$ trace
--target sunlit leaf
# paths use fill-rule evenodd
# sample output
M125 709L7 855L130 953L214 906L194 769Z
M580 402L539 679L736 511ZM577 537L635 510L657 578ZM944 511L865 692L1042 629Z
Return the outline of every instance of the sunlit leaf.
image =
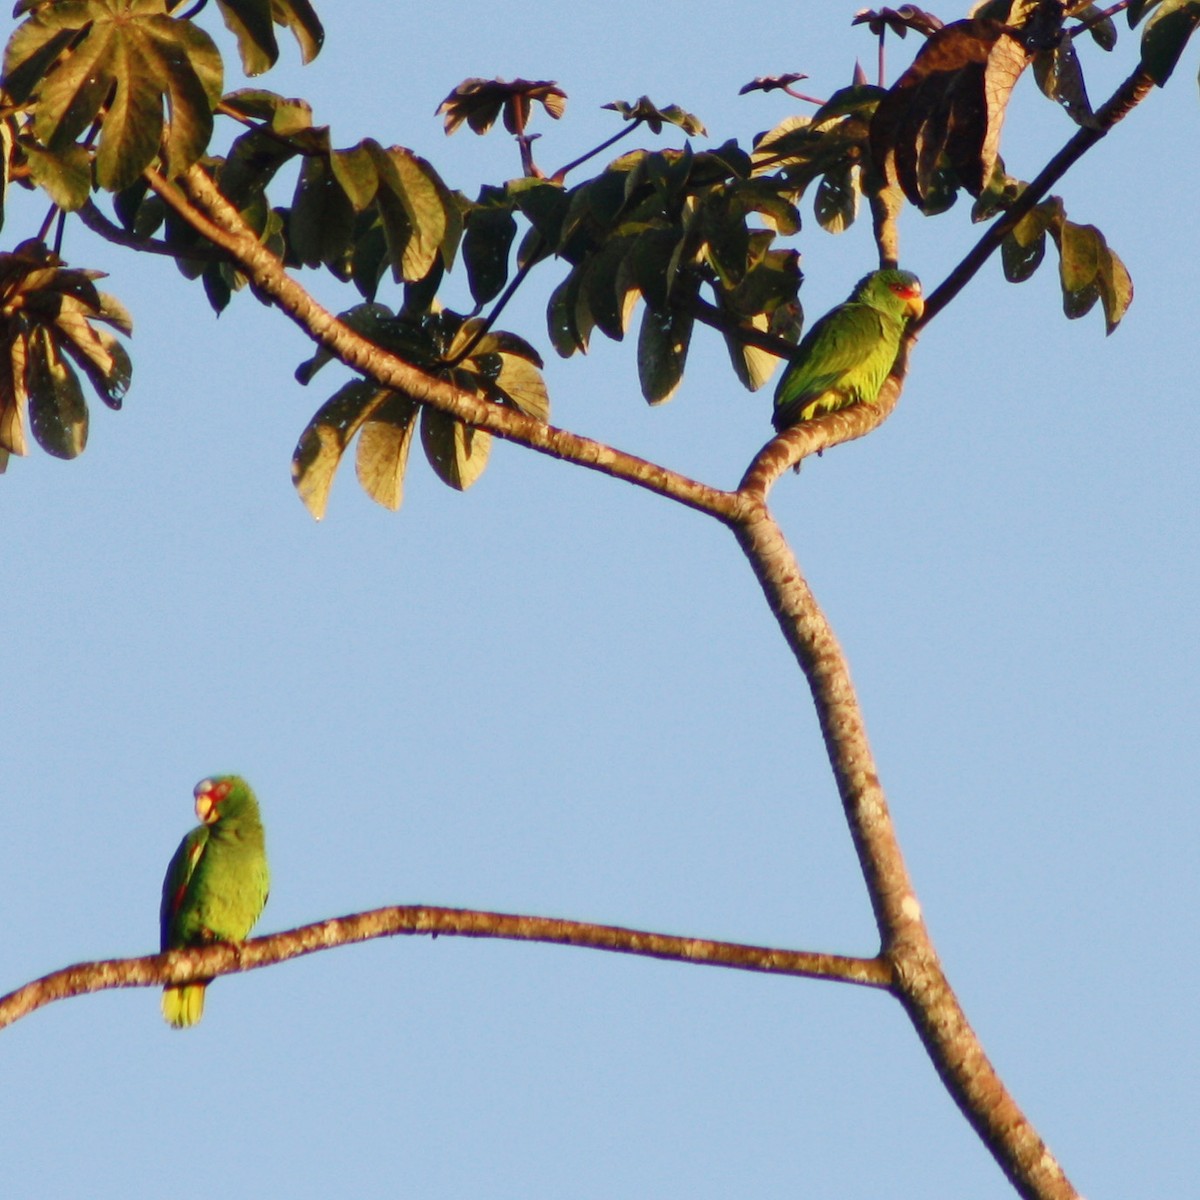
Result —
M400 508L403 496L403 483L413 437L417 427L418 403L409 397L393 394L375 412L374 416L362 425L356 452L356 474L362 489L376 502L394 511Z
M420 423L422 444L428 460L436 473L446 484L460 491L466 490L479 478L486 466L491 444L491 435L485 431L469 426L447 414L427 406L422 410Z
M347 446L355 434L392 393L362 379L354 379L345 384L319 409L301 435L293 455L292 468L293 482L301 499L315 519L320 520L324 515L332 482Z

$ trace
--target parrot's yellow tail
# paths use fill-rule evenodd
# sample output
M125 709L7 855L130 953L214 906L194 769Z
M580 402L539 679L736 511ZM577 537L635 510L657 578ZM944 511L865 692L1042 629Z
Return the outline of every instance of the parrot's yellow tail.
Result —
M162 999L162 1012L167 1022L175 1028L183 1028L191 1026L200 1021L203 1011L206 984L188 984L164 987Z

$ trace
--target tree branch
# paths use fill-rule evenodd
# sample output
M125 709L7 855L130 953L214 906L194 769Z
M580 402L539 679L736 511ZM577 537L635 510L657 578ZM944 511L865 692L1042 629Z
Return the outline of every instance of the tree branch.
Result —
M1077 1193L990 1063L945 977L909 877L880 781L845 656L806 582L780 527L767 509L760 490L752 513L732 527L787 641L808 680L830 762L872 904L885 958L895 968L893 991L903 1003L946 1088L1019 1193L1028 1200L1078 1200ZM766 486L777 465L775 449L795 432L789 429L766 449L748 473L749 486ZM887 383L898 397L900 380L893 376Z
M144 173L149 185L179 216L211 242L226 251L256 287L311 338L362 375L498 436L537 452L618 478L727 522L741 510L741 498L605 444L557 428L453 386L410 365L355 332L317 302L305 288L289 276L276 256L260 243L202 169L194 165L183 179L187 195L151 168Z
M256 969L327 949L388 936L424 934L514 940L575 946L694 964L838 981L876 988L890 987L893 969L886 961L711 941L559 919L423 906L396 906L331 919L239 943L220 943L171 951L159 955L76 964L37 979L0 998L0 1030L58 999L116 988L159 986L213 978Z

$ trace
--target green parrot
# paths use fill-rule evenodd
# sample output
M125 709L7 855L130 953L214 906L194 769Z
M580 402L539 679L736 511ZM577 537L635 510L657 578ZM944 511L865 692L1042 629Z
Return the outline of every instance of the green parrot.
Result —
M246 938L262 911L268 897L269 875L262 824L255 795L244 779L230 775L203 779L194 790L196 814L201 823L183 839L170 862L164 879L160 913L162 950L217 941L239 941ZM195 1025L202 1016L206 983L165 986L162 999L163 1016L175 1028Z
M818 320L801 340L775 392L773 424L779 431L807 420L860 403L873 404L895 361L908 319L919 317L924 309L920 281L910 272L892 269L874 271L859 281L847 300Z

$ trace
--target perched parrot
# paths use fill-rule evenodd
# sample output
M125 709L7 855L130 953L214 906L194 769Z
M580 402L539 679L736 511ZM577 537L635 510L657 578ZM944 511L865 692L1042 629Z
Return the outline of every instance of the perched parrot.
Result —
M256 798L246 781L237 776L219 776L202 780L194 790L196 814L201 823L183 839L170 862L164 879L160 913L162 950L217 941L239 941L246 938L262 911L269 891L269 872L265 851L264 834ZM192 1025L201 1019L206 983L165 986L162 1001L163 1016L176 1029Z
M773 421L777 431L857 403L872 404L895 362L908 318L920 317L924 307L919 279L910 272L892 269L875 271L860 280L847 300L818 320L801 340L776 390Z

